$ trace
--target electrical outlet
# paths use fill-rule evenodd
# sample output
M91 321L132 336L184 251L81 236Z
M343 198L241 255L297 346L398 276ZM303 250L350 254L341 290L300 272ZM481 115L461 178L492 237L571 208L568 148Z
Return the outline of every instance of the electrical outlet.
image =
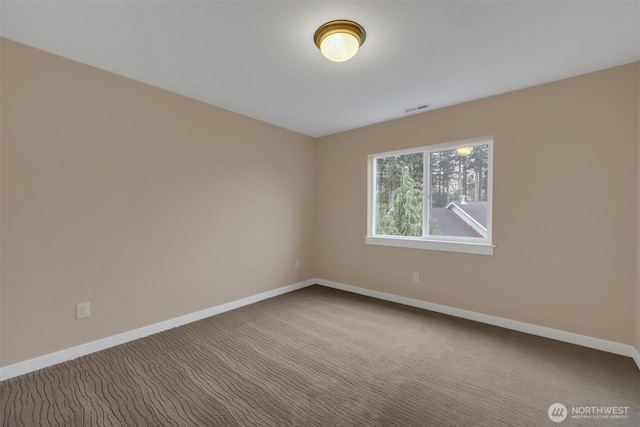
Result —
M420 282L419 275L419 273L417 272L413 272L413 282L418 283Z
M78 320L84 318L90 317L90 303L88 302L83 302L85 303L80 303L76 305L76 319Z
M297 270L301 269L300 268L300 263L299 261L295 261L294 265L294 269Z

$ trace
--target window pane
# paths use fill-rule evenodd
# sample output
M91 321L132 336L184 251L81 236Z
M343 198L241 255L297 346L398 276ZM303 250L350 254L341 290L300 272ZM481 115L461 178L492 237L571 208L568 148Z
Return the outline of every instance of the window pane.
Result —
M424 156L422 152L395 156L376 158L376 179L375 234L403 236L422 237L424 178L423 172L424 168L423 162Z
M431 153L430 158L431 175L430 180L429 227L429 235L487 238L488 194L488 145L479 145Z

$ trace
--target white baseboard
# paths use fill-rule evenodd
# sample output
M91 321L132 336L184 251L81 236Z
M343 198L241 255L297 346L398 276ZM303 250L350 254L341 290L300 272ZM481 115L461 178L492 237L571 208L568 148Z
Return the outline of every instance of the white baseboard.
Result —
M632 353L633 353L631 357L633 358L635 362L639 369L640 369L640 353L638 349L634 347Z
M316 284L349 292L471 320L492 325L582 346L633 358L640 370L640 354L633 346L549 328L470 311L358 287L322 279L310 279L292 285L286 286L182 316L109 337L52 353L0 368L0 381L21 375L141 338L228 311Z
M640 369L640 355L634 347L629 345L545 327L470 311L410 298L395 295L321 279L314 279L315 283L328 287L346 291L388 301L432 311L479 322L500 327L569 343L633 358Z
M315 283L314 279L301 282L237 300L185 315L112 336L45 355L0 368L0 381L4 380L80 357L89 354L173 328L254 303L290 292L309 286Z

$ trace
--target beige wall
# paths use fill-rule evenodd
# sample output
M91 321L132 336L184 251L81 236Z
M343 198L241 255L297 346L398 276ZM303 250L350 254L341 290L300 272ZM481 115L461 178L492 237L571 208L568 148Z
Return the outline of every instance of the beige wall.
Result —
M634 343L634 292L636 269L636 205L638 178L638 67L636 63L338 134L318 140L318 254L316 266L319 277L330 280L623 343ZM477 137L494 135L494 256L488 256L365 245L367 213L367 154ZM411 283L413 271L420 273L421 284Z
M638 237L636 251L636 268L637 274L636 279L635 300L636 304L635 309L635 348L640 354L640 149L639 147L639 156L638 160L639 164L638 171L638 217L637 221L638 225L637 234ZM640 147L640 65L638 68L638 113L637 117L638 123L638 143Z
M640 212L635 208L640 188L640 174L638 170L640 66L633 64L326 137L316 140L3 39L1 47L0 205L0 367L316 276L331 280L624 343L640 343L640 234L636 233ZM366 159L368 154L488 135L495 137L494 230L494 257L365 245L366 223ZM92 318L79 321L74 320L75 303L91 301ZM420 271L422 284L411 283L411 272ZM301 260L301 270L293 270L294 260Z
M314 277L315 145L314 139L3 39L1 78L2 95L1 212L2 253L1 326L3 366ZM76 302L91 301L92 318L78 321L74 319ZM294 260L301 260L301 270L294 271Z
M2 266L2 244L1 233L2 235L1 226L2 204L1 190L0 192L0 367L3 366L2 361L2 351L3 347L2 332ZM2 185L2 170L1 166L2 152L1 146L2 147L3 126L2 119L2 103L1 101L3 92L1 83L2 79L2 50L0 45L0 190ZM2 39L0 37L0 43Z

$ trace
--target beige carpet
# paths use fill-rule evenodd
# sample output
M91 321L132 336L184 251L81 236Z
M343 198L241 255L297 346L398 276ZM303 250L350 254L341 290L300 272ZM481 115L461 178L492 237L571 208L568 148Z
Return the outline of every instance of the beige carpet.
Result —
M0 383L2 426L455 426L640 426L640 372L631 359L321 287L314 286ZM571 413L571 406L628 406L628 419L567 419L558 425L551 422L546 412L553 402L563 403Z

